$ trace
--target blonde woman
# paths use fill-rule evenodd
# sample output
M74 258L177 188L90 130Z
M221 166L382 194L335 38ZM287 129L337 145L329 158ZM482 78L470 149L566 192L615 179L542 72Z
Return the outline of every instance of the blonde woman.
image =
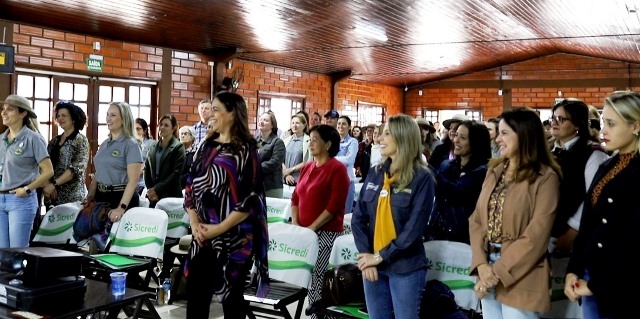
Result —
M119 221L129 208L139 206L139 196L136 189L143 166L142 153L138 142L135 138L134 127L134 120L129 105L124 102L111 102L107 111L106 119L109 136L99 147L94 158L96 172L84 201L85 205L94 200L98 202L109 202L111 209L108 214L109 222L104 230L93 237L98 249L103 250L105 246L111 223Z
M313 159L310 153L309 147L310 139L309 135L305 133L307 130L307 122L305 116L299 113L291 117L291 128L292 134L283 140L286 150L285 160L282 166L282 174L284 179L284 183L290 185L295 185L298 181L301 171L305 164Z
M569 299L575 301L582 299L583 318L629 318L629 311L637 301L636 294L628 292L640 284L640 279L632 270L618 269L613 265L636 265L635 252L640 243L640 207L637 200L640 189L640 93L624 91L614 93L606 97L602 114L603 124L602 133L605 151L614 152L614 156L602 164L596 173L586 197L579 232L574 242L573 251L567 270L564 293Z
M383 163L371 169L366 179L352 219L352 228L358 252L358 264L363 276L366 302L369 318L392 318L415 319L419 318L421 298L426 283L427 263L421 235L427 224L427 219L433 207L435 188L435 181L432 173L421 158L422 147L420 129L414 119L404 114L400 114L389 118L380 138L381 152Z

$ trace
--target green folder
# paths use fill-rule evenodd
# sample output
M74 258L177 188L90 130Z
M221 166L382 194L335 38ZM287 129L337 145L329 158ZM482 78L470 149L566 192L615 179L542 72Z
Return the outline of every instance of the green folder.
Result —
M105 265L111 268L115 269L119 269L124 268L130 266L146 263L143 261L116 254L95 254L97 255L92 255L96 260Z
M357 318L364 319L368 319L369 317L368 315L360 311L359 310L359 309L364 307L364 304L360 303L355 303L351 304L335 306L333 306L329 307L326 309L346 314L352 317Z

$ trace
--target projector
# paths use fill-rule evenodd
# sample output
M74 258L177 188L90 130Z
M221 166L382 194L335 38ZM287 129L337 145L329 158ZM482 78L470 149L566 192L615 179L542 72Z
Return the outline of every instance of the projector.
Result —
M26 247L22 248L0 248L0 270L16 274L18 278L26 282L29 281L51 280L56 278L70 276L80 276L81 273L83 254L47 247Z

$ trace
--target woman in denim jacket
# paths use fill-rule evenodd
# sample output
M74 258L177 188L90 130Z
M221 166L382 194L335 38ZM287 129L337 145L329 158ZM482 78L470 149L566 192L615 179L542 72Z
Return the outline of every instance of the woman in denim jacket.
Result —
M371 170L364 183L352 221L352 228L356 245L359 251L358 264L363 274L367 310L371 319L386 318L401 318L405 319L418 318L421 297L426 283L427 263L422 240L422 233L427 223L427 218L433 207L435 183L432 173L421 159L420 129L412 118L403 114L391 117L382 134L380 140L383 163Z

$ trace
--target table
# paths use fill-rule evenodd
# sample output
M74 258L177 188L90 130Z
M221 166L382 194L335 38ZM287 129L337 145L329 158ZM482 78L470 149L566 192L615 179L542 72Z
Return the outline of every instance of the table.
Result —
M150 316L155 319L161 319L150 299L151 293L128 288L126 288L125 295L116 298L111 293L111 288L109 284L89 279L85 279L86 285L86 291L83 305L79 306L68 306L62 305L53 309L33 310L30 312L50 318L75 318L79 316L84 317L91 314L104 311L108 312L107 318L111 319L115 319L122 310L131 305L134 305L133 314L127 316L134 319L138 318L143 310L141 309L143 304L147 306ZM15 319L10 313L20 310L0 305L0 318Z

